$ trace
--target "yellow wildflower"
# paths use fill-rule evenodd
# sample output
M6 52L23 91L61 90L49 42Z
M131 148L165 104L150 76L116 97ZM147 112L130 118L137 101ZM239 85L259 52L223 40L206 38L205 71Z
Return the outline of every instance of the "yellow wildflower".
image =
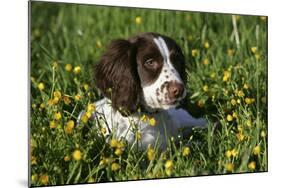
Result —
M203 108L205 104L206 103L202 100L200 100L197 102L197 106L201 108Z
M142 114L142 118L141 116L140 120L145 122L148 121L149 118L144 114L143 116Z
M34 184L38 179L38 175L37 174L33 174L31 177L31 180Z
M123 151L121 148L116 148L115 153L114 151L115 155L120 156L122 155Z
M251 104L252 102L253 101L249 98L247 97L244 99L246 104Z
M66 162L70 161L71 157L68 155L67 154L64 158L65 163Z
M225 153L225 154L229 159L232 155L232 154L231 150L227 150Z
M238 141L243 141L245 137L241 131L240 132L236 134L236 137Z
M236 149L232 149L231 151L231 155L234 157L236 157L238 155L238 151Z
M77 161L81 160L82 159L82 155L81 151L77 149L78 150L75 150L72 154L73 159Z
M41 184L46 185L48 184L49 180L49 178L47 174L42 174L44 175L41 175L39 179Z
M151 146L150 144L147 151L147 156L149 161L153 160L155 155L155 151L154 150Z
M226 119L228 120L226 121L230 121L228 122L233 121L233 119L232 115L228 114Z
M51 122L50 120L49 126L52 130L53 129L57 127L57 123L53 120Z
M245 94L244 93L242 90L239 90L237 94L239 97L244 97Z
M206 92L208 91L208 85L204 85L203 87L203 91Z
M154 119L153 117L149 119L149 125L154 126L156 125L156 122L155 117Z
M249 86L246 82L243 86L243 88L247 90L248 88L249 90Z
M172 160L168 160L166 161L164 167L165 165L165 171L168 176L170 176L172 173L172 171L174 167L173 161Z
M252 121L251 120L247 120L246 123L247 126L250 127L252 126Z
M67 64L65 65L65 69L67 72L71 72L72 70L72 65L71 64Z
M37 105L36 104L32 104L32 108L35 109L36 109Z
M225 166L225 167L228 172L232 172L234 168L234 164L230 163L227 163Z
M216 76L216 75L214 72L210 74L210 76L213 80Z
M53 95L54 97L55 99L55 97L59 99L62 97L60 96L62 96L60 91L54 91Z
M257 51L257 47L255 46L253 47L251 47L251 52L255 54Z
M101 41L99 40L96 41L96 46L99 48L103 47L102 46Z
M233 112L232 114L233 118L238 118L238 116L236 112Z
M85 91L88 91L89 89L89 85L87 84L83 84L83 87Z
M87 183L94 183L96 181L94 177L90 177L87 181Z
M37 163L37 158L35 156L31 156L31 163L32 165L36 165Z
M81 95L80 94L76 94L74 97L75 101L79 101L81 99Z
M90 119L89 118L86 113L84 113L81 118L81 121L84 123L88 123L86 122Z
M190 148L186 146L186 147L183 148L182 153L183 156L186 157L190 154Z
M263 129L261 132L261 137L265 137L266 135L266 133Z
M43 109L47 106L43 103L41 103L40 106L41 109Z
M199 50L197 49L192 49L191 53L192 55L192 57L198 56L199 54Z
M69 105L71 102L70 98L67 96L63 96L63 100L66 105Z
M63 117L62 116L60 112L56 112L53 117L55 120L59 120Z
M223 72L223 80L224 82L228 81L231 75L231 73L230 72L226 70L226 71Z
M42 91L46 88L45 87L44 83L40 82L37 86L40 91Z
M208 41L207 40L204 44L204 46L207 50L210 46L210 45Z
M209 64L209 60L206 58L205 58L202 63L205 65L208 65Z
M110 140L110 143L109 143L112 148L116 148L118 145L118 140L113 138L113 139Z
M260 145L258 145L254 147L253 149L253 153L254 155L258 155L262 152L261 151Z
M135 23L138 25L140 25L142 23L142 19L141 16L137 16L135 19Z
M81 67L80 66L76 66L76 68L75 66L73 71L75 74L79 74L81 71Z
M92 104L88 104L87 107L87 112L91 112L90 113L94 112L96 108L95 104L91 103Z
M251 170L255 170L256 166L256 162L253 161L248 164L248 168Z
M112 163L111 168L112 171L118 171L120 169L120 165L116 163Z

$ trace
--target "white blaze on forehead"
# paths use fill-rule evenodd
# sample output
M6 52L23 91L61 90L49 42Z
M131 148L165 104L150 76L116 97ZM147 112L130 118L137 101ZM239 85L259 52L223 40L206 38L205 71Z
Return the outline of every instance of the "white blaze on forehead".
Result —
M153 39L159 50L163 58L163 68L161 72L166 68L168 68L168 71L172 71L176 78L175 80L180 81L181 81L180 77L178 73L173 66L170 61L170 57L169 57L170 55L168 47L165 41L162 37L158 37Z
M167 46L165 42L162 37L157 37L159 38L154 38L154 41L159 49L160 52L164 59L164 62L167 63L168 63L169 59L169 51Z

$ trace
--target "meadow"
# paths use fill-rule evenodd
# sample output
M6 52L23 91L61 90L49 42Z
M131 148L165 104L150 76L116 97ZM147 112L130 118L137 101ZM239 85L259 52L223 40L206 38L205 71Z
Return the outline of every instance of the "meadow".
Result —
M54 185L148 179L252 172L267 172L267 17L261 16L254 16L160 10L138 9L111 7L31 2L30 35L30 170L30 186ZM204 116L208 121L207 129L202 130L194 129L191 135L185 138L181 137L178 144L174 144L174 137L170 141L170 146L164 151L159 152L156 148L151 147L144 151L133 150L126 143L121 140L112 139L107 143L103 130L87 119L78 125L76 121L80 110L94 111L94 102L102 98L93 81L93 67L111 40L118 38L127 38L137 33L150 31L160 33L171 37L180 45L186 57L188 94L187 98L189 111L195 116Z

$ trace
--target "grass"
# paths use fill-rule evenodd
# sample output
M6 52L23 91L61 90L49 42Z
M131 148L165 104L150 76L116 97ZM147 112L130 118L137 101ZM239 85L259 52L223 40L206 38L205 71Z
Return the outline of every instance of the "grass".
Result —
M30 143L31 185L35 186L130 180L142 179L252 172L260 172L267 171L267 17L185 12L167 11L79 5L31 2L31 91ZM110 41L117 38L126 38L137 33L153 31L172 37L181 46L186 58L188 77L188 98L190 111L195 115L204 115L208 120L208 128L204 130L194 130L191 136L186 138L180 138L179 144L175 145L173 138L170 142L171 147L161 153L155 148L149 148L145 152L130 150L130 146L122 141L113 139L108 143L103 135L103 130L90 121L77 125L76 120L80 111L86 109L88 105L102 98L93 82L92 67L96 63Z

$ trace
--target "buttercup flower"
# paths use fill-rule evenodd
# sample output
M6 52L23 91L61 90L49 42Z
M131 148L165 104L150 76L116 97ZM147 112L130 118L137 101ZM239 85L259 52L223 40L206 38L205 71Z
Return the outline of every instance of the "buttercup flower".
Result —
M46 88L45 87L44 83L40 82L37 86L40 91L42 91Z
M142 23L142 18L139 16L138 15L135 19L136 24L139 25Z
M72 65L71 64L67 64L65 65L65 69L67 72L71 72L72 70Z
M72 134L73 130L73 128L71 128L71 127L66 125L64 128L65 133L68 134Z
M208 41L207 40L204 44L204 46L207 50L210 46L210 45Z
M150 161L154 159L155 152L153 148L152 149L151 145L148 146L147 155L149 161Z
M62 96L60 91L54 91L53 95L54 97L55 99L55 97L59 99L62 97L60 96Z
M102 46L101 41L99 40L96 41L96 46L99 48L103 47Z
M199 54L199 50L197 49L192 49L191 53L192 57L198 56Z
M49 180L49 178L47 174L44 174L40 176L39 180L41 184L46 185L48 184Z
M77 161L81 160L82 159L82 155L81 151L77 149L78 150L75 150L72 154L73 159Z
M53 120L51 122L50 120L49 126L52 130L53 129L57 127L57 123Z
M76 66L76 68L75 66L73 71L75 74L79 74L81 71L81 67L80 66Z
M231 99L231 103L234 107L237 103L235 99Z
M66 162L70 161L70 159L71 159L69 155L66 155L64 158L65 163Z
M156 120L154 118L150 118L149 121L149 125L154 126L156 125Z
M225 167L228 172L232 172L234 168L234 164L230 163L227 163L225 166Z
M116 139L111 139L109 144L111 144L109 145L113 148L116 148L118 145L118 140Z
M116 163L112 163L111 168L112 171L118 171L120 169L120 165Z
M187 157L190 153L190 148L188 147L184 147L182 151L182 155L185 157Z
M80 94L76 94L74 97L75 101L79 101L81 99L81 95Z
M203 91L206 92L208 91L208 85L204 85L203 87Z
M167 160L165 163L165 171L168 176L170 176L172 173L172 171L174 167L173 161L171 160Z
M238 141L243 141L245 137L242 132L240 132L236 134L236 139L237 137Z
M123 151L121 148L116 148L115 153L114 151L115 155L120 156L122 155Z
M70 98L67 96L63 96L63 100L66 105L69 105L71 102Z
M203 61L204 66L205 65L208 65L209 63L209 61L206 57Z
M228 120L226 121L230 121L228 122L233 121L233 119L232 115L228 114L226 119Z
M60 120L61 118L62 117L60 112L56 112L53 117L55 120Z
M254 155L259 155L261 151L260 145L258 145L254 147L253 152Z
M256 166L256 162L253 161L248 164L248 168L251 170L255 170Z
M257 47L255 46L253 47L251 47L251 52L255 54L257 51Z

